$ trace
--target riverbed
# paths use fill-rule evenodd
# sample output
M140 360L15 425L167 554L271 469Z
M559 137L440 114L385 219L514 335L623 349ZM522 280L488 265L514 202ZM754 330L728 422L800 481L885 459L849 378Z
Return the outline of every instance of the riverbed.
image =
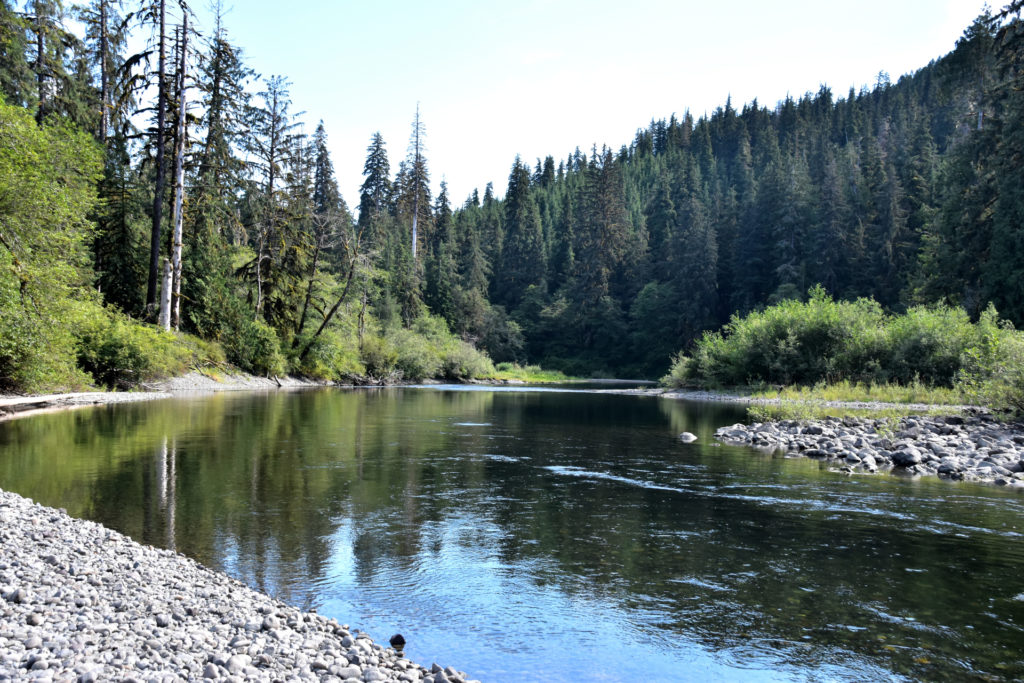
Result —
M0 423L0 486L106 525L144 543L178 551L283 601L359 627L380 642L401 631L410 660L451 663L485 681L528 680L960 680L983 675L996 680L1024 677L1024 498L1018 493L970 483L837 473L818 461L783 457L715 442L714 429L744 420L742 406L602 394L580 390L441 386L428 388L326 389L208 396L85 409ZM684 430L699 437L693 444L678 440Z

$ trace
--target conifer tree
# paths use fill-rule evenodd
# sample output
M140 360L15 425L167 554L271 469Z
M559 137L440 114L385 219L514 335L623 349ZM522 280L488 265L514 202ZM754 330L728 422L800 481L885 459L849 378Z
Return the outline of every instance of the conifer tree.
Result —
M541 287L545 274L545 265L543 245L543 231L538 211L531 192L529 170L517 156L511 170L507 192L504 202L504 219L501 227L504 237L500 259L500 267L495 274L496 291L500 302L514 309L520 302L527 288L532 285ZM485 194L485 209L488 201Z

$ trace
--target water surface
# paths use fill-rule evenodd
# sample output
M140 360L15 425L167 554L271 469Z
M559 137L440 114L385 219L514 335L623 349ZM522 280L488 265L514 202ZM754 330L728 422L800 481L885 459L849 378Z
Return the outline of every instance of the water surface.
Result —
M1024 497L992 487L891 477L843 476L818 463L714 444L713 429L744 418L736 406L593 393L577 388L443 387L224 394L47 414L0 424L0 486L115 528L143 542L178 550L278 597L368 631L378 642L401 631L413 660L454 665L485 681L754 680L1013 680L1024 675ZM698 442L684 445L676 436L684 430L698 434Z

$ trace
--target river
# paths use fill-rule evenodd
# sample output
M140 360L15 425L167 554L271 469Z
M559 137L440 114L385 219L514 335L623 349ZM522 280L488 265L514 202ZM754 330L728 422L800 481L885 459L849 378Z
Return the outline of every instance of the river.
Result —
M421 662L442 661L485 681L595 681L1014 680L1024 676L1024 496L995 487L889 476L843 475L820 463L716 444L713 429L745 419L742 407L560 389L439 386L224 394L67 411L0 423L0 487L120 530L141 542L175 549L292 604L334 617L382 641L401 631L409 658ZM694 444L678 440L682 430L699 436Z

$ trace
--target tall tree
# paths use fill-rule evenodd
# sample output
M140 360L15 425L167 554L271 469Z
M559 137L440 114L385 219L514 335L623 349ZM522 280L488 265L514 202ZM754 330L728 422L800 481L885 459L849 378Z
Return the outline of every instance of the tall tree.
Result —
M425 147L425 127L420 116L419 104L417 103L415 116L412 126L412 133L410 138L408 158L408 190L411 194L412 214L411 237L411 253L414 264L417 258L418 242L418 232L421 204L424 210L429 210L429 178L424 155Z
M363 170L364 181L361 187L358 221L360 229L371 247L378 246L383 237L380 233L384 216L390 213L388 204L392 191L390 176L390 166L384 141L379 131L372 136Z
M257 181L249 193L252 206L251 217L255 234L254 239L255 258L246 267L256 286L254 300L254 314L257 319L262 315L268 294L275 286L274 280L278 274L274 271L288 244L283 217L284 197L280 186L282 177L295 161L298 122L290 111L289 81L282 76L272 76L265 81L266 89L257 94L261 104L247 108L247 118L251 133L246 139L246 147L253 159L251 166Z
M152 224L150 236L150 248L149 271L147 282L146 306L150 316L154 314L157 301L164 200L165 166L164 162L166 123L167 95L166 70L166 0L155 0L155 3L146 7L146 15L150 22L154 24L157 42L158 64L156 84L156 125L154 133L155 155L155 183L152 210Z
M528 286L543 286L546 265L544 256L543 231L538 210L532 195L529 169L517 156L510 172L508 188L504 202L503 241L499 271L494 274L499 300L511 309L519 305Z

